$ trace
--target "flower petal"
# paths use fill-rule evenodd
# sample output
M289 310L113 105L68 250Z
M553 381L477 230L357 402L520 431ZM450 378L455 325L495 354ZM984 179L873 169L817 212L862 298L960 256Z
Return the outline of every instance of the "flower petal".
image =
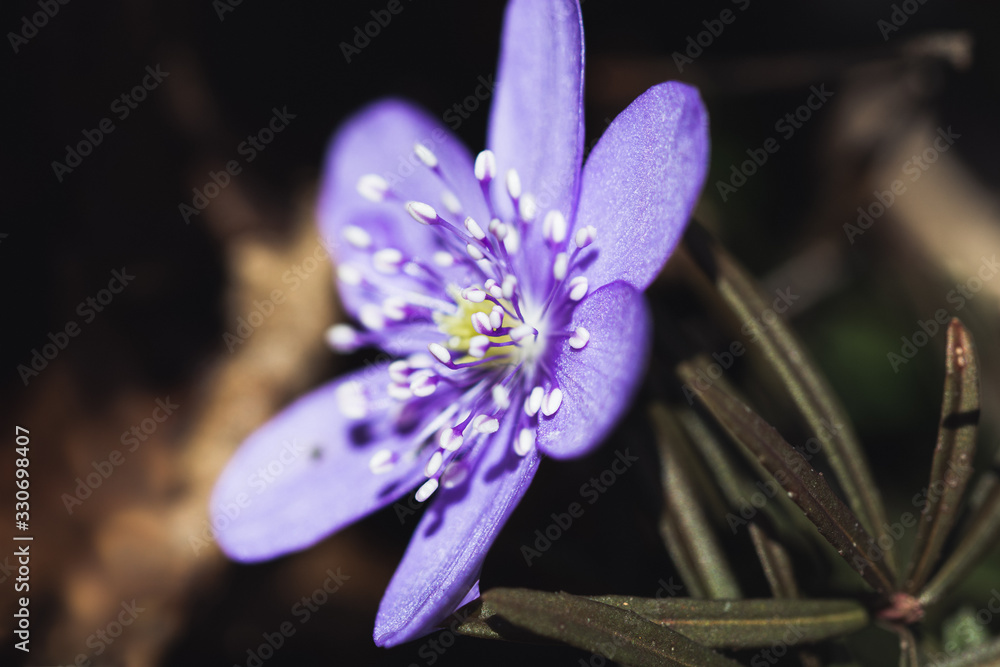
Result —
M392 646L411 640L429 632L464 602L473 599L480 570L488 549L525 492L537 468L540 456L533 450L523 457L514 453L512 444L517 418L505 420L500 431L480 443L470 455L473 470L461 485L448 489L441 489L420 521L401 563L388 587L379 609L374 634L376 645Z
M267 559L309 546L405 494L423 479L422 469L430 452L418 458L412 456L414 436L433 413L427 406L404 405L387 396L388 373L384 364L363 369L339 378L303 396L249 436L229 462L215 486L209 508L217 541L225 552L236 560L251 561ZM369 468L374 455L383 450L390 453L382 456L400 458L394 467L378 475ZM399 420L394 418L405 410Z
M490 219L481 188L474 175L472 158L458 139L437 120L407 102L396 100L385 100L369 105L347 120L331 142L326 161L318 210L320 231L339 264L348 266L357 277L352 281L341 281L341 292L346 308L356 318L364 304L380 304L383 298L403 292L429 293L426 284L411 277L404 271L390 272L375 270L374 251L395 247L406 259L415 258L456 282L462 283L468 264L445 267L434 261L435 252L448 250L439 232L414 220L406 211L405 202L417 201L430 205L443 217L461 228L465 216L471 216L485 226ZM391 190L391 196L380 202L369 201L359 193L358 185L362 178L372 174L382 178ZM413 147L418 143L432 151L444 181L418 158ZM445 205L446 189L462 204L462 214L450 213ZM348 241L359 237L369 245L364 249ZM362 278L365 284L353 285L357 278Z
M591 339L582 350L572 349L568 341L561 342L553 365L554 375L563 393L562 403L553 417L542 417L538 429L537 446L542 453L555 458L565 459L584 455L598 445L627 409L644 373L651 337L651 321L643 295L632 286L621 281L615 281L592 293L581 302L574 313L572 328L582 326L588 330Z
M613 121L591 153L584 168L576 229L590 224L597 229L597 239L588 256L581 256L581 261L594 261L585 273L594 287L621 279L642 290L656 277L680 238L700 194L708 167L709 147L707 113L696 89L681 83L668 82L651 88L638 98Z
M505 186L505 175L511 167L517 170L524 191L533 194L538 204L537 222L529 227L521 246L525 257L521 268L531 271L551 269L549 261L540 266L529 257L532 249L544 249L540 224L547 210L557 209L570 221L573 216L583 154L584 130L582 105L584 52L583 30L579 4L576 0L511 0L506 10L494 100L490 120L488 144L496 155L498 174L492 188L499 215L505 219L512 220L513 210Z

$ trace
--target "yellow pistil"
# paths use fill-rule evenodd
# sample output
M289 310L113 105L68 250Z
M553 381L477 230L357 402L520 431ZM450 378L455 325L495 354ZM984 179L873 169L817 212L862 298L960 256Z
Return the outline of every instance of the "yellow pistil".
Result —
M447 291L457 305L457 312L452 315L435 313L434 318L440 331L449 337L445 345L450 350L462 353L462 357L452 359L457 363L466 363L478 359L468 354L471 339L476 336L486 335L492 343L508 343L512 341L510 335L497 335L481 334L474 328L471 317L478 312L489 316L497 304L487 299L479 303L472 302L462 297L460 288L451 285ZM488 348L483 359L512 353L511 346ZM501 327L512 329L523 323L505 311ZM513 305L505 299L496 300L508 311L513 311Z

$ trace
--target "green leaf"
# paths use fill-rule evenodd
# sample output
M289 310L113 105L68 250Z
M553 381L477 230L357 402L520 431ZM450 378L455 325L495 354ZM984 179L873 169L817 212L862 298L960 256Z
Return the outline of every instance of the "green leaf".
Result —
M813 469L805 458L782 438L775 429L747 406L723 390L718 382L698 394L699 399L733 439L743 447L748 457L759 461L817 528L819 532L856 571L885 599L894 591L894 582L882 559L870 557L859 545L868 547L875 542L860 524L857 518L832 490L822 475ZM691 383L695 376L695 368L686 361L677 366L682 380Z
M953 526L971 474L980 409L978 360L971 334L958 319L952 319L947 331L946 358L946 373L940 425L931 471L929 489L940 489L939 493L929 493L921 517L915 541L913 554L902 589L913 594L925 584L940 555L944 543Z
M867 531L874 533L887 523L885 511L863 450L842 406L811 359L804 346L779 317L765 327L755 327L754 332L763 352L787 388L796 407L822 444L825 455L847 497L848 503ZM740 322L754 323L771 307L762 298L753 280L725 250L696 225L692 225L684 239L700 267L715 284L720 294ZM886 555L886 567L891 573L895 570L890 550Z
M680 598L651 599L626 596L591 596L590 599L632 611L656 624L665 626L701 644L715 648L740 649L764 648L783 642L787 645L813 643L841 636L864 628L870 619L862 604L852 600L824 600L768 599L727 601Z
M996 667L1000 662L1000 637L989 643L955 658L942 663L937 663L937 667Z
M794 576L794 570L788 553L780 542L773 539L756 523L750 523L749 530L751 538L774 597L779 598L796 598L800 597L798 586Z
M551 593L520 589L497 588L484 592L478 610L470 605L465 608L473 612L456 630L465 634L486 636L485 632L474 630L472 626L494 627L501 621L528 630L537 635L601 655L624 665L644 666L715 667L738 667L738 663L713 651L670 629L653 623L627 609L564 593Z
M700 493L694 482L700 477L705 477L698 469L700 462L682 431L668 410L661 405L654 405L650 412L656 434L661 463L664 504L660 525L660 529L671 558L677 566L687 588L696 597L706 597L716 599L736 599L742 597L738 582L699 501Z
M930 607L938 602L970 573L983 557L989 553L1000 541L1000 483L994 480L992 486L984 500L974 512L968 526L959 543L940 569L919 595L918 600L924 608Z

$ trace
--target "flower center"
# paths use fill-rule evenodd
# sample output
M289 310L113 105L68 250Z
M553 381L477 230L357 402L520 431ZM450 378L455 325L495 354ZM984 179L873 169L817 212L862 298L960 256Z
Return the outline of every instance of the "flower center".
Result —
M419 502L427 499L440 485L451 486L465 478L464 457L471 448L467 444L498 431L501 418L517 419L513 447L522 456L533 450L539 418L556 414L564 396L548 363L552 341L567 339L572 350L583 350L591 338L586 329L562 330L577 303L585 297L589 288L586 276L575 275L577 255L594 241L596 230L589 226L574 231L560 210L549 210L538 223L538 207L532 194L523 191L517 171L506 172L503 189L513 211L513 219L500 220L490 186L496 175L496 158L489 149L478 154L474 169L491 220L485 228L466 213L432 151L417 143L413 153L439 181L444 215L428 203L401 198L381 175L367 174L359 180L357 191L372 202L403 206L412 219L437 231L439 249L429 257L409 257L399 248L382 246L363 228L349 225L342 230L345 241L369 254L376 274L399 275L399 281L369 278L356 266L341 264L337 270L340 281L370 292L372 298L360 308L359 318L368 331L358 331L347 325L335 325L327 335L333 347L344 350L372 344L391 349L396 337L432 321L441 337L427 345L428 354L418 353L389 364L389 396L406 403L417 400L434 401L440 412L416 438L421 447L435 447L424 472L428 479L415 494ZM530 257L522 255L521 241L540 223L544 248L533 248ZM371 460L373 473L392 468L398 458L384 449ZM550 270L539 279L537 269L528 265L548 258ZM434 409L429 402L421 409Z

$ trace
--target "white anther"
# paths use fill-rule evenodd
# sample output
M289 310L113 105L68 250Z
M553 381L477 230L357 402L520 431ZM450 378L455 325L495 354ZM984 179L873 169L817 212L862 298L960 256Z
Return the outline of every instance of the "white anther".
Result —
M414 146L414 151L417 157L429 168L434 169L438 164L438 160L435 154L429 149L421 143L416 143Z
M418 489L415 495L415 499L419 502L424 502L437 490L439 483L437 479L429 479Z
M360 338L357 331L349 325L345 324L339 324L329 327L325 333L325 338L328 345L332 348L338 351L353 351L360 344Z
M482 312L476 312L471 316L471 320L474 330L481 334L487 334L492 333L494 327L491 326L490 316Z
M483 415L478 415L473 420L472 425L474 430L481 434L491 434L497 432L499 429L499 423L497 419Z
M347 285L355 286L360 285L363 279L363 276L360 270L354 266L346 264L342 264L337 267L337 274L340 281Z
M507 409L510 405L510 398L509 391L502 385L493 385L491 392L494 403L502 410Z
M509 335L513 341L518 343L530 336L534 336L536 333L535 329L531 326L526 324L522 324L511 331Z
M406 317L406 309L407 302L403 299L399 297L387 297L382 304L382 311L386 318L396 321L403 321Z
M359 194L369 201L376 202L382 202L389 188L387 181L383 178L375 174L368 174L361 177L356 187Z
M573 301L579 301L587 294L589 286L587 278L583 276L578 276L569 281L570 292L569 290L569 298Z
M359 319L366 328L373 331L381 331L385 326L385 318L380 307L374 304L369 303L364 305L360 308L359 315Z
M434 452L424 469L424 473L426 477L432 477L439 471L443 463L443 453L439 450Z
M456 451L462 446L464 439L461 433L457 433L454 428L449 427L442 430L439 435L438 442L441 447L447 451Z
M484 259L484 255L474 244L470 243L466 247L467 252L471 258L477 261Z
M468 354L473 357L478 358L483 358L488 350L490 343L489 338L484 335L478 335L470 338L469 343Z
M519 433L514 443L515 454L523 457L528 454L534 447L536 439L536 433L534 429L528 428L523 428Z
M353 225L348 225L343 230L343 235L349 244L359 249L366 249L372 245L372 237L368 232L360 227Z
M543 221L543 234L546 239L556 244L563 242L567 234L567 223L565 218L561 212L557 210L551 210L546 216Z
M443 268L447 268L453 265L455 261L454 255L446 251L436 251L433 256L433 260L435 264Z
M481 269L482 273L489 273L493 271L495 267L493 265L489 260L484 258L476 261L476 265Z
M460 201L454 193L449 190L444 190L441 196L442 202L447 210L454 215L460 214L462 210L462 206Z
M494 179L496 172L496 161L495 154L489 150L483 150L477 156L474 165L474 173L478 181L488 181Z
M528 397L526 398L524 408L525 413L530 417L535 416L541 408L545 393L544 388L540 386L536 386L532 390Z
M397 360L390 363L388 367L389 376L392 381L398 383L404 383L409 381L409 377L412 371L409 364L406 360Z
M513 274L509 274L504 277L502 285L503 294L504 298L510 299L513 297L517 284L517 279Z
M556 255L553 267L553 275L557 281L565 278L568 271L568 256L565 252L561 252Z
M535 199L530 193L524 193L519 200L518 205L518 211L521 219L527 222L532 222L536 217L538 208Z
M508 226L500 221L501 220L495 218L490 221L488 228L490 233L491 233L497 238L501 240L505 239L509 232Z
M521 183L517 170L512 168L507 171L505 179L505 183L508 194L513 199L518 199L521 195Z
M413 393L409 387L405 385L393 383L390 383L387 388L387 393L392 398L401 401L407 401L413 397Z
M446 467L440 478L442 487L446 489L454 488L463 482L468 477L468 467L460 462L455 462Z
M505 312L501 306L494 306L489 316L490 325L493 330L499 329L502 325Z
M382 449L375 453L370 460L369 465L370 471L374 474L382 474L390 471L395 465L398 459L398 455L387 449Z
M425 203L417 201L411 201L406 203L406 210L414 219L422 224L429 225L434 223L438 220L438 215L433 207Z
M569 343L572 348L578 350L583 349L589 343L590 337L589 331L583 327L577 327L574 333L570 338Z
M475 303L480 303L485 300L486 294L483 290L475 287L461 289L461 296L466 300Z
M555 414L561 405L563 398L563 392L557 387L549 392L546 396L542 406L542 414L546 416L551 416Z
M378 272L386 274L397 274L403 261L403 256L401 251L395 248L383 248L373 254L372 259L374 267Z
M465 217L464 226L471 235L478 240L482 240L486 237L485 233L476 221L471 217Z
M421 397L429 396L435 392L438 384L438 376L432 372L427 370L415 372L410 379L410 389L414 396Z
M354 381L350 381L342 384L335 390L335 400L342 414L346 417L353 419L361 419L367 416L369 407L367 398L360 382Z
M445 347L437 343L432 343L427 346L429 351L439 362L446 364L451 363L451 354Z
M407 357L406 361L410 368L415 370L433 368L434 364L433 358L428 354L421 352L411 354Z
M506 225L508 232L504 239L503 238L504 245L508 253L512 255L517 253L520 247L520 235L518 231L514 226Z
M588 224L587 226L580 228L575 234L574 240L578 248L584 248L590 245L596 238L597 232L596 228Z
M496 299L499 299L503 297L503 291L500 285L495 284L491 285L487 290L491 296Z

